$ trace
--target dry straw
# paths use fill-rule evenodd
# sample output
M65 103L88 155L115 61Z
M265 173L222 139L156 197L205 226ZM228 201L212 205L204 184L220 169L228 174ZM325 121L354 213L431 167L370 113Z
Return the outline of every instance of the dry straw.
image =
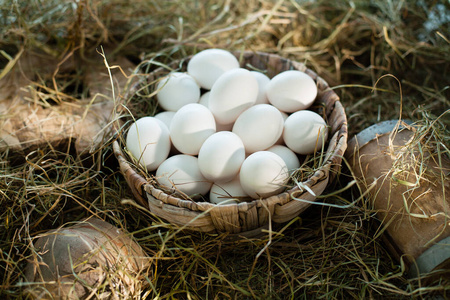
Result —
M284 0L276 1L207 1L203 3L194 0L154 1L91 0L71 1L49 0L45 1L0 1L0 54L1 84L11 72L20 71L19 58L32 53L48 60L53 68L71 52L77 58L76 73L66 74L35 70L31 73L22 73L28 80L28 91L47 97L49 103L78 104L87 93L85 84L78 94L62 88L67 83L83 82L86 70L98 63L103 71L89 79L109 87L109 81L96 80L108 73L97 50L103 46L109 62L126 57L139 66L133 71L120 64L133 80L164 65L210 47L271 53L305 64L327 82L345 106L350 136L381 120L405 118L424 121L420 129L438 137L441 145L449 145L449 77L450 55L448 5L442 1L407 0L403 1L329 0L305 1ZM450 286L438 281L426 281L427 276L408 280L403 267L386 251L381 228L363 193L357 189L348 189L355 181L343 162L343 171L306 211L278 229L272 228L272 238L232 241L223 239L223 235L182 231L147 211L147 206L139 206L120 172L109 141L87 159L79 158L65 147L57 148L53 142L20 155L20 160L13 159L12 148L0 152L0 285L0 299L23 299L24 266L32 257L31 238L70 222L96 216L130 232L149 255L155 258L156 266L145 280L149 287L133 295L142 299L422 299L438 294L448 298ZM117 101L122 101L125 91L132 85L120 85L114 80ZM398 82L385 74L392 74L401 82L404 108L400 114ZM145 106L145 98L135 105L144 109L136 117L151 114L153 107ZM2 121L11 117L11 112L2 109L0 115ZM100 98L111 99L111 90L102 90ZM58 89L52 84L54 75ZM135 113L130 104L122 102Z

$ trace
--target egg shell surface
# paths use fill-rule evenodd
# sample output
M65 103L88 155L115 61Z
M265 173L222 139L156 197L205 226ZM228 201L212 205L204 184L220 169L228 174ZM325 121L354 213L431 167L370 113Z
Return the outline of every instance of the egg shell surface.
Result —
M244 145L239 137L234 133L227 131L221 131L214 134L207 138L200 149L198 156L199 167L204 177L211 181L218 183L219 182L227 182L232 180L239 172L239 170L245 158L245 152Z
M156 96L159 104L164 110L169 111L177 111L183 106L190 103L197 103L200 98L200 87L193 77L188 74L180 72L173 72L168 75L164 77L158 82L157 87L157 92Z
M260 72L256 71L250 71L255 77L257 79L258 85L258 95L255 104L268 104L269 102L266 92L267 87L270 81L270 78L266 75Z
M185 154L196 155L199 153L200 148L206 139L211 135L216 132L216 125L214 117L210 110L201 104L195 103L188 104L179 109L173 117L170 126L170 135L172 142L176 149Z
M209 108L216 119L217 123L224 124L232 124L243 111L255 104L258 93L258 83L255 77L248 70L241 68L226 71L222 76L220 76L211 89L209 97Z
M189 61L187 67L187 71L199 84L203 88L210 90L215 82L222 74L231 69L239 68L239 61L234 55L227 51L222 49L207 49L195 54Z
M229 124L221 124L216 122L216 132L223 131L231 131L233 126L233 123ZM210 91L209 91L205 93L200 97L199 104L203 105L209 109L209 97Z
M317 151L320 151L327 141L328 133L328 128L324 119L318 114L312 111L306 110L302 110L292 114L285 120L284 127L283 138L285 143L290 149L299 154L306 155L311 154Z
M291 173L296 170L300 167L300 162L298 157L292 150L287 147L283 145L275 145L266 150L276 154L282 158L285 162L289 171L289 174L293 174Z
M274 145L281 136L283 131L284 120L281 112L273 106L268 104L257 104L242 112L236 120L233 127L232 131L240 137L244 144L247 153L252 153L258 151L264 150Z
M251 197L255 199L269 197L277 194L284 190L284 185L289 177L287 166L283 159L275 153L267 151L258 151L248 156L244 161L241 167L240 173L239 173L241 185L245 192Z
M313 103L318 93L318 90L316 84L312 78L304 72L296 70L288 70L278 74L271 79L267 87L266 92L269 102L280 110L285 112L290 113L306 109Z
M134 158L138 160L141 165L145 167L149 171L155 171L161 163L168 157L171 146L169 131L166 125L161 121L153 117L144 117L135 121L128 129L126 140L126 146Z
M164 123L167 127L168 128L170 128L170 124L172 119L175 114L175 112L173 111L164 111L159 113L154 116L157 120L158 119Z
M283 137L283 133L281 135L275 144L278 145L285 145ZM280 111L282 113L283 119L283 131L284 133L284 123L287 118L289 115L287 113Z
M198 166L198 159L194 156L179 154L170 157L163 162L158 168L156 172L156 181L167 189L173 192L173 191L178 190L190 196L198 194L205 195L209 192L212 182L207 181L202 175Z
M225 204L229 204L238 203L240 199L249 197L242 187L240 183L239 176L237 176L232 180L225 183L214 183L210 189L209 198L211 203L220 204L224 205Z
M209 108L209 97L210 91L205 92L202 96L201 94L201 96L198 103L204 105L204 106Z
M171 121L176 112L172 111L164 111L159 113L154 116L157 120L158 119L164 123L168 128L169 130L171 122ZM171 143L171 150L170 148L169 156L177 154L180 154L180 151L176 149L172 142Z

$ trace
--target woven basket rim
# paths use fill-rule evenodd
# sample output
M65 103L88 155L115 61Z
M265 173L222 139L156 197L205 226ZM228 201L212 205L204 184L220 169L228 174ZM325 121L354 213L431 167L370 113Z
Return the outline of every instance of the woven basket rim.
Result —
M119 162L121 169L139 202L144 206L148 206L148 201L146 193L167 205L189 210L193 212L203 213L208 211L233 207L237 207L239 212L253 206L261 206L281 204L282 205L290 201L296 201L291 197L297 193L306 192L296 185L281 193L267 198L253 199L247 202L224 204L216 204L204 201L197 202L176 197L169 194L153 186L150 180L144 176L146 172L135 167L126 157L121 146L120 135L127 130L125 129L118 133L113 142L114 153ZM327 147L323 149L324 160L321 166L315 170L313 174L308 177L301 183L311 189L316 184L324 180L337 175L330 171L333 166L340 168L340 163L347 146L347 121L344 109L337 94L329 87L328 83L319 76L312 70L308 68L302 63L287 59L275 54L271 54L262 52L246 51L231 51L237 58L256 55L286 62L293 64L297 67L302 67L308 75L312 77L317 84L321 94L326 93L332 95L334 100L330 108L330 114L337 111L342 120L337 129L334 133L330 132L327 142ZM189 56L173 62L169 66L181 66L193 56ZM159 72L167 72L171 71L163 67L159 67L147 75L157 74ZM135 83L135 87L131 88L125 99L129 99L130 95L137 87L142 85L142 81ZM336 142L333 146L331 142L333 138L336 138ZM337 161L339 166L335 165Z

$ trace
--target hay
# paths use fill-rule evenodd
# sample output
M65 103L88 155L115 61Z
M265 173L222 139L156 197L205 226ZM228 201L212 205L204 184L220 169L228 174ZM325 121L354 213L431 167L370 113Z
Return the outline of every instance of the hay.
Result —
M306 64L328 82L340 96L347 112L350 136L380 120L404 118L424 121L424 129L439 139L442 153L448 153L450 114L449 88L450 40L448 4L435 1L317 1L205 1L202 6L199 1L134 1L131 5L119 0L51 1L16 1L0 4L0 75L2 83L17 67L19 58L32 52L49 57L56 65L72 52L82 66L103 65L103 58L95 51L103 45L108 62L124 56L139 66L132 71L122 67L129 76L114 96L126 105L131 105L130 99L121 99L133 80L138 79L142 74L208 47L269 52ZM11 160L11 148L0 153L0 271L0 298L22 299L24 265L31 257L31 237L70 222L94 215L132 233L147 253L158 260L147 280L148 289L136 292L135 298L233 299L269 298L273 299L426 298L437 293L449 294L450 285L405 277L404 268L386 250L374 213L354 185L352 176L344 169L336 181L321 195L322 205L313 205L299 217L272 234L270 239L230 241L221 236L184 232L131 204L132 195L118 169L109 140L91 157L79 157L67 147L36 148L16 163ZM60 90L57 95L51 72L41 72L39 77L31 78L33 92L48 91L53 103L82 103L86 91L77 87L77 77L86 72L81 67L69 78L58 77ZM102 90L102 98L112 99L111 91ZM141 114L145 116L152 107L143 106ZM0 119L11 117L2 108ZM73 86L72 91L64 90L62 86Z

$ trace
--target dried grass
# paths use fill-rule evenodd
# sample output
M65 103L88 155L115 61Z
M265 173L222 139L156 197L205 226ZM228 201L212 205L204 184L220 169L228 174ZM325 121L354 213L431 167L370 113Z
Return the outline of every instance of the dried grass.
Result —
M139 1L127 2L114 0L68 1L16 1L0 3L0 57L1 77L6 76L16 66L15 62L27 51L52 57L58 63L71 53L85 66L103 59L95 50L102 45L109 60L117 56L124 56L138 64L129 81L115 98L131 106L130 99L121 99L133 81L157 67L208 47L271 52L302 62L326 79L340 96L347 112L350 136L364 128L381 120L404 118L424 120L424 128L439 138L442 152L449 152L449 91L450 39L448 3L437 1L328 1L213 1ZM132 204L132 195L119 171L108 141L90 157L79 157L70 150L70 140L63 149L56 147L38 148L18 161L11 161L12 153L6 149L0 156L0 276L0 295L2 299L21 299L24 266L31 257L31 237L62 224L95 215L131 232L141 245L157 262L148 278L148 289L136 293L136 298L149 299L348 299L427 298L436 293L449 295L450 285L405 277L404 266L391 257L385 248L374 213L356 189L345 165L337 181L320 197L324 205L313 205L299 217L283 227L272 229L271 238L234 241L221 236L181 231ZM42 73L29 88L39 92L46 91L47 105L78 100L85 94L77 88L77 71L69 79ZM428 18L433 13L440 17L441 23ZM151 107L142 106L141 115L148 114ZM58 83L43 78L58 78ZM63 86L75 87L72 92Z

